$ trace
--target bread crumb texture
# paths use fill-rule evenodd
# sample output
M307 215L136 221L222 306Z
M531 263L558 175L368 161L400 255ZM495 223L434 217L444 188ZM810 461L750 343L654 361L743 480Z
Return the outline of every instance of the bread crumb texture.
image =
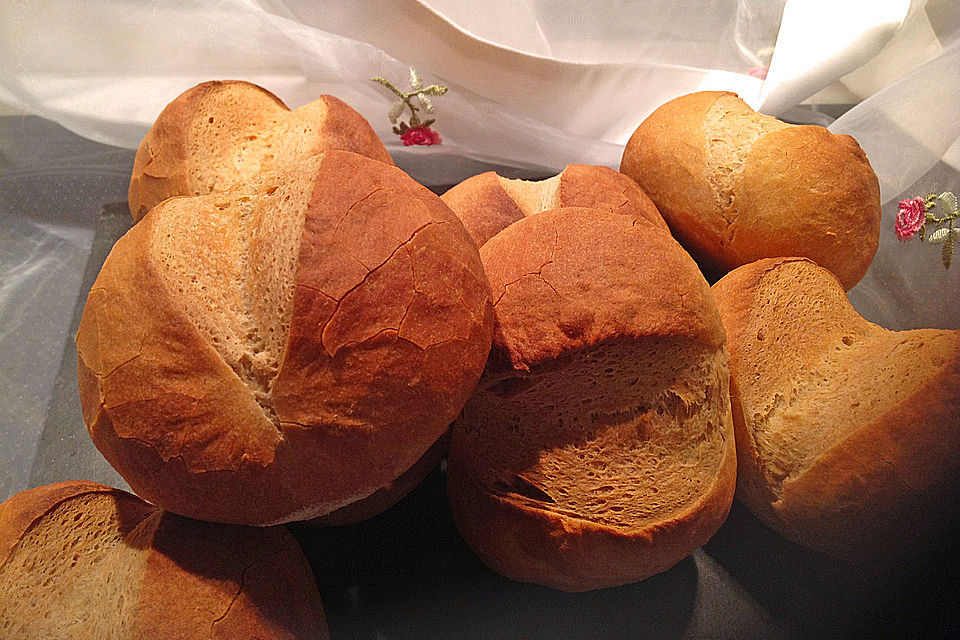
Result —
M260 172L278 170L309 156L328 150L352 151L389 164L393 162L382 143L362 116L337 98L325 96L291 111L278 97L260 87L243 81L210 81L186 90L163 110L138 149L128 194L130 208L135 221L141 219L150 208L167 198L175 196L196 196L225 191L253 180Z
M450 497L455 519L465 538L491 567L512 578L577 591L637 581L676 563L709 538L724 519L732 501L735 460L723 332L708 287L693 262L667 232L643 220L595 209L561 208L522 219L495 236L481 250L495 299L496 324L493 350L483 379L455 425L449 462Z
M219 194L169 199L156 208L116 244L92 289L77 336L81 395L86 423L97 446L139 494L173 512L209 520L260 525L321 516L371 494L409 469L445 431L475 386L489 351L492 328L492 302L478 253L462 225L439 198L394 167L349 152L329 151L277 172L262 173L251 185Z
M740 462L739 495L763 520L795 540L836 554L841 547L870 546L863 541L884 535L894 540L910 535L908 530L890 531L913 504L957 482L960 423L960 332L929 329L890 332L863 319L850 305L840 283L832 274L807 259L763 260L731 272L714 287L729 339L734 407ZM823 488L813 491L807 486L816 478Z
M5 640L31 640L39 638L231 638L240 633L267 639L325 638L327 633L322 607L308 566L294 540L282 529L252 529L191 521L161 511L130 494L90 482L64 482L22 492L0 505L0 527L0 633Z

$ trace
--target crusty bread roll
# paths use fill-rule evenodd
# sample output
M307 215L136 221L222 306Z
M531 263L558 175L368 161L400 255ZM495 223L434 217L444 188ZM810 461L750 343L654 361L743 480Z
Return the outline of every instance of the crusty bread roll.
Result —
M0 505L0 636L6 640L31 640L43 638L67 638L79 640L138 639L192 640L200 638L326 639L327 626L313 574L297 543L282 527L260 529L198 522L161 511L126 492L90 482L75 481L54 484L18 493Z
M115 244L89 294L77 337L81 399L86 424L97 447L139 495L165 509L205 520L261 525L316 518L367 496L405 473L446 430L477 383L489 350L493 320L489 290L476 247L452 212L435 195L392 166L347 152L333 151L306 159L283 173L267 174L252 189L164 201Z
M560 174L542 181L530 181L504 178L491 171L471 177L450 189L441 198L456 213L479 247L513 222L546 210L564 207L586 207L614 211L638 219L643 219L665 229L666 225L650 198L633 181L622 174L607 167L573 164L566 167Z
M276 96L259 86L240 81L209 81L188 89L163 110L138 148L128 192L129 205L134 221L141 219L149 209L169 197L201 195L223 191L250 180L261 171L276 170L305 157L327 150L351 151L390 164L394 163L383 145L364 117L338 99L327 95L292 111Z
M713 287L728 336L733 409L738 453L738 496L758 518L790 539L830 555L858 562L898 558L916 547L928 522L954 507L960 474L960 332L938 330L888 331L866 321L851 306L835 276L804 258L765 259L732 271Z
M495 342L481 384L454 425L448 462L448 488L453 517L463 537L490 567L508 577L574 592L634 582L669 568L708 540L726 518L735 488L735 458L723 328L707 284L694 263L666 230L607 211L566 207L519 220L488 241L480 251L495 299Z
M879 183L861 147L850 136L833 134L821 127L791 125L755 112L734 94L726 92L701 92L678 97L655 110L635 131L625 148L620 168L649 194L679 241L707 268L721 275L738 266L766 257L805 255L833 272L848 290L864 276L878 248L880 223Z

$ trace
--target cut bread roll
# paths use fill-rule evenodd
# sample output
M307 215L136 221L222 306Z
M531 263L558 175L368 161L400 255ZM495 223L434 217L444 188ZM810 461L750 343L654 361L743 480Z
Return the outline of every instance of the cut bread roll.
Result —
M885 330L861 318L849 303L838 280L826 270L803 258L766 259L734 270L713 287L728 336L732 399L738 451L738 496L760 520L792 540L828 554L853 561L899 559L922 543L927 524L953 510L960 473L960 332L929 329L893 332Z
M63 482L21 492L0 505L0 635L6 640L31 640L43 638L68 638L81 640L162 638L166 640L210 638L318 639L327 637L327 627L313 574L296 541L282 528L251 528L198 522L161 511L130 494L91 482Z
M89 294L77 337L81 399L86 424L97 447L139 495L165 509L200 519L260 525L315 518L366 497L404 474L444 433L475 386L489 351L493 319L489 290L476 247L452 212L433 194L395 167L347 152L333 151L306 159L283 173L267 174L252 189L165 201L115 244Z
M491 568L508 577L574 592L635 582L674 565L708 540L726 518L735 487L735 458L723 329L708 286L692 260L664 229L607 211L566 207L516 221L485 244L480 252L494 293L496 325L493 349L480 385L454 426L448 463L449 497L454 519L465 540Z
M325 95L310 103L292 111L277 97L261 87L243 81L209 81L188 89L163 110L138 148L128 192L129 207L134 221L140 220L150 208L169 197L203 195L224 191L250 181L261 171L278 170L293 162L325 150L351 151L390 164L394 162L369 124L360 114L335 97Z
M880 224L879 183L863 151L854 139L813 125L792 125L755 112L734 94L726 92L702 92L681 96L661 106L640 124L626 146L620 168L649 194L677 238L705 267L721 275L734 268L765 257L804 256L831 270L849 290L864 276L878 248Z
M666 225L652 201L635 182L622 174L607 167L573 164L566 167L560 174L542 181L530 181L504 178L491 171L471 177L447 191L442 197L460 219L479 247L485 244L489 239L514 222L543 211L564 207L586 207L612 211L649 222L666 230Z

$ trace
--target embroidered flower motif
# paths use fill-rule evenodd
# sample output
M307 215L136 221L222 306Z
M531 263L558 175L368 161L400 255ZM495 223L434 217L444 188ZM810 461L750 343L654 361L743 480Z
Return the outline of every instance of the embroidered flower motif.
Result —
M895 231L899 240L904 241L911 239L923 227L925 220L926 206L923 198L919 197L900 201L899 208L895 224Z
M417 113L422 110L426 115L433 115L433 106L430 98L444 95L448 89L435 83L425 86L419 73L411 67L409 79L411 91L403 92L393 83L381 77L370 78L387 88L398 97L387 112L390 122L395 124L392 131L399 136L405 146L416 145L434 145L443 143L439 133L429 127L436 121L433 117L422 121ZM401 120L397 126L398 120L409 107L410 113L409 123ZM415 97L419 106L412 103Z
M403 142L405 146L418 145L433 145L442 143L442 139L439 134L428 126L422 125L417 127L409 128L404 132L400 134L400 138Z
M918 234L920 240L935 244L942 244L941 259L945 269L950 267L955 247L960 238L960 226L954 227L954 222L960 218L960 212L956 196L950 192L944 192L938 195L934 194L900 201L894 229L899 241L908 241ZM934 225L934 230L927 236L928 225ZM936 216L936 210L945 212L942 217Z
M749 70L748 74L749 76L763 80L766 79L767 74L769 69L767 66L759 66L753 68Z

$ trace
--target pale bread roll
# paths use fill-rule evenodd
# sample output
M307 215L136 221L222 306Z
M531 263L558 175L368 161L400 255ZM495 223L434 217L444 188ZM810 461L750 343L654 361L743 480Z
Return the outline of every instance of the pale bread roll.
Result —
M851 136L833 134L824 128L811 125L792 125L755 112L734 94L727 92L702 92L681 96L661 106L640 124L626 145L620 170L635 180L650 196L677 238L705 267L719 275L760 258L782 256L806 256L833 272L848 290L864 276L878 248L880 225L880 185L863 151Z
M395 167L348 152L332 151L306 159L283 173L267 174L251 189L163 202L115 244L90 292L77 334L79 380L84 419L96 446L139 495L168 510L205 520L262 525L319 517L364 498L399 478L442 436L475 386L489 351L493 319L488 286L476 248L457 218L436 196Z
M890 332L861 318L850 305L838 280L830 272L803 258L779 258L759 261L732 271L712 288L728 335L733 410L738 452L738 496L758 518L790 539L836 557L854 561L887 562L912 554L937 521L954 511L960 476L960 332L930 329Z
M138 148L128 192L129 207L135 222L141 219L149 209L169 197L204 195L227 190L250 181L260 172L275 170L325 150L351 151L390 164L394 164L382 143L364 118L341 100L327 95L292 111L276 96L259 86L244 81L211 81L199 84L180 95L163 110Z

